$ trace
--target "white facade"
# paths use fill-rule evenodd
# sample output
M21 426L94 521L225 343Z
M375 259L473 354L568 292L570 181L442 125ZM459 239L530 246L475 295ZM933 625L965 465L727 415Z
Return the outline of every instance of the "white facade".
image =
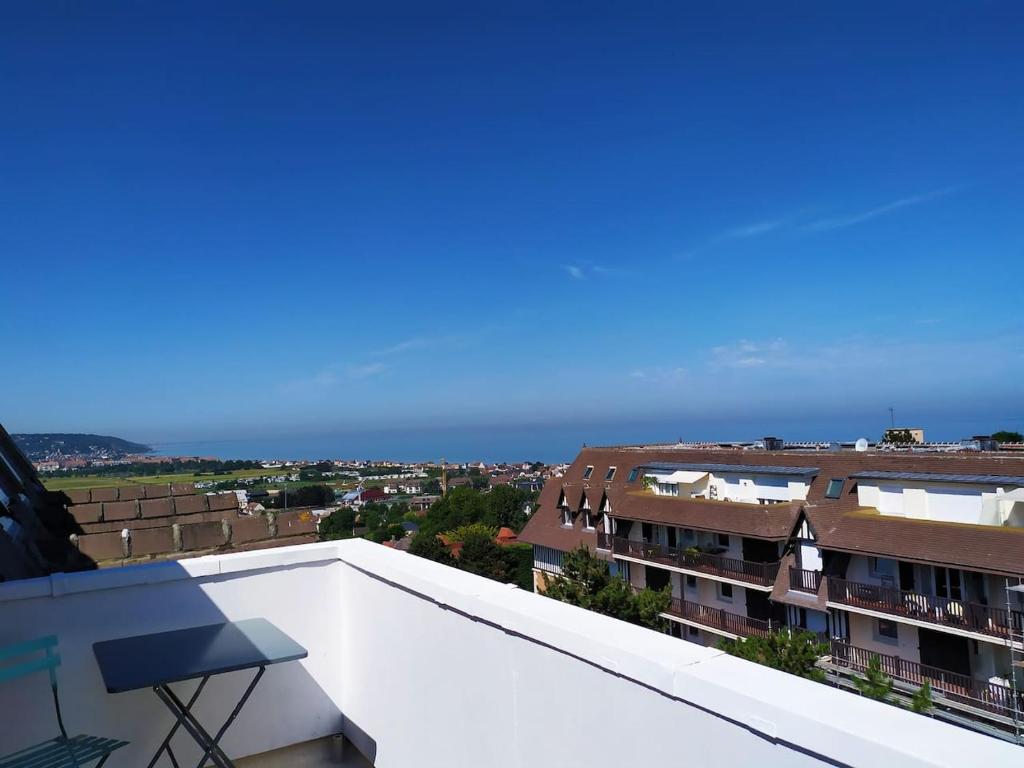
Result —
M701 498L749 503L780 503L806 499L809 488L809 480L804 477L795 478L778 475L737 472L707 472L687 470L670 471L647 471L644 476L652 480L651 488L656 495L668 495L686 498Z
M857 485L858 501L861 506L877 508L881 514L919 519L970 524L1024 526L1024 489L1014 486L1007 486L912 480L872 479L860 479Z

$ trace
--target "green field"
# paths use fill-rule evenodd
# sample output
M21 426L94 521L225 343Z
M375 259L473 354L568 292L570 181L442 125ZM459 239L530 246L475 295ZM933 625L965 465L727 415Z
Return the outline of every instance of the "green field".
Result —
M58 477L42 478L46 488L53 491L147 484L210 482L221 482L233 479L291 474L287 471L262 469L242 469L237 471L212 474L203 474L198 476L193 473L183 473L152 475L142 475L126 477L113 477L90 475L85 474L66 477ZM324 483L331 486L339 483Z

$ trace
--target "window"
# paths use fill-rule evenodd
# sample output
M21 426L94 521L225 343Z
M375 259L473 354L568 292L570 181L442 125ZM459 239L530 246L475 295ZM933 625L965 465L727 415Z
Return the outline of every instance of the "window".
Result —
M876 622L876 639L883 642L898 642L898 627L897 622L886 619L878 619Z
M696 540L696 535L694 529L684 529L683 533L683 537L684 541L693 544Z
M628 483L633 483L637 479L639 472L639 467L634 467L630 472L628 478Z
M841 478L834 478L830 479L826 490L825 497L829 499L838 499L841 495L844 480Z
M585 469L582 480L589 480L593 472L594 467L589 465Z
M699 635L699 631L696 627L688 626L687 629L688 635L691 637L696 637Z
M727 602L732 602L733 598L733 585L725 582L718 582L718 598Z
M723 534L717 534L717 539L718 545L724 547L728 548L730 545L730 539L729 535Z
M871 576L879 578L892 580L894 575L893 561L885 558L869 557L869 570Z
M612 480L616 472L616 467L612 466L608 470L605 477L605 481L607 482Z
M584 511L584 527L588 530L593 530L594 528L592 516L590 509Z
M690 588L696 588L697 584L697 577L693 575L687 574L685 578L686 580L686 586Z
M659 482L657 485L659 495L663 495L678 496L678 485L674 483L665 483Z
M570 508L566 506L562 508L562 526L572 526L572 513Z

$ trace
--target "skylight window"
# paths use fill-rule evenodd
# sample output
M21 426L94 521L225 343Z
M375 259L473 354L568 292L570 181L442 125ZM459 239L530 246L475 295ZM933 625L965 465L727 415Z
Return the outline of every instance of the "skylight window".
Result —
M583 480L589 480L593 472L594 466L588 465L585 469L583 476Z
M844 480L841 478L831 478L826 491L825 497L831 499L838 499L841 495Z
M628 478L628 482L633 483L637 479L639 472L639 467L634 467L630 472Z
M616 472L616 467L612 466L608 470L605 477L606 482L612 480Z

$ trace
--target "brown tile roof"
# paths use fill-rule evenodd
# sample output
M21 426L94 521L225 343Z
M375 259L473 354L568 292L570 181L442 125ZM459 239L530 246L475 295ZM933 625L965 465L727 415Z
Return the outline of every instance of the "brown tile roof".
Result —
M643 502L624 500L623 493L642 488L639 477L632 483L627 482L632 468L655 462L792 466L815 467L820 470L810 484L808 495L809 502L824 501L830 478L845 478L841 497L847 505L856 498L853 474L864 471L902 471L968 474L1024 475L1024 456L1004 453L957 454L926 454L838 451L771 451L710 448L583 448L562 477L549 480L540 494L534 514L520 535L521 541L567 551L582 543L593 549L596 544L596 533L582 529L582 516L577 516L572 527L562 527L557 502L564 487L573 510L579 509L579 493L586 490L593 511L598 513L602 494L607 487L615 515L669 515L662 506L657 511L637 512L651 502L652 509L661 501L678 504L682 500L643 495ZM790 505L776 505L752 528L770 537L777 536ZM682 517L671 519L690 520L696 528L697 519L709 526L712 513L699 513L692 505L698 500L687 500L678 509ZM603 480L610 466L618 467L613 481L607 484ZM583 474L587 465L593 466L590 480L584 481ZM723 510L725 502L707 502L715 505L712 509ZM716 526L726 521L713 520ZM727 528L715 527L725 532Z
M768 505L663 496L657 496L651 491L610 489L609 494L613 517L655 523L659 523L707 531L719 532L772 540L786 540L792 532L800 511L802 502Z
M851 508L847 505L822 504L807 506L805 510L819 544L824 549L943 565L1003 575L1024 576L1024 529L1018 528L924 520L883 515L873 508Z

